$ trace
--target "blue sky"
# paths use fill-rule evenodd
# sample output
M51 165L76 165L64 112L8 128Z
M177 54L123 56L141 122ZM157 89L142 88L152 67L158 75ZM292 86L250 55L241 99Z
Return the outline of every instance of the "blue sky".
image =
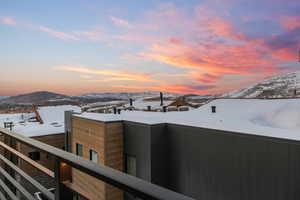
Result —
M0 12L0 67L2 68L0 76L0 95L12 95L42 90L46 90L73 95L91 92L108 92L154 90L185 93L209 94L226 92L247 86L255 82L271 76L286 72L299 70L298 55L300 44L300 2L296 0L285 1L281 0L217 0L161 1L157 0L143 1L89 1L83 0L37 1L22 1L12 0L1 3Z

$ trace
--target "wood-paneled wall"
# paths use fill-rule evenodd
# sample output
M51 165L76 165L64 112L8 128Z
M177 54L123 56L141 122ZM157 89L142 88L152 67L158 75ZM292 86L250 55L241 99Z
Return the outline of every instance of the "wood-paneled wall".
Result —
M45 136L31 137L34 139L60 149L63 149L65 144L65 140L64 133L60 134L46 135ZM55 160L51 156L44 153L40 152L40 160L38 161L37 162L49 169L53 171L54 171L54 166ZM21 159L18 160L19 167L27 173L32 176L36 176L42 174L40 171ZM30 152L38 151L26 145L19 143L17 143L17 150L21 153L27 156L28 156L29 151Z
M76 143L83 145L83 158L89 159L90 154L89 150L95 150L98 154L98 162L105 165L118 170L123 171L123 124L119 122L113 123L106 123L90 120L73 117L72 122L73 126L72 135L72 152L76 155ZM123 200L123 192L120 190L103 182L96 179L77 170L73 169L72 172L73 179L73 183L82 188L87 192L90 193L98 199L105 200Z

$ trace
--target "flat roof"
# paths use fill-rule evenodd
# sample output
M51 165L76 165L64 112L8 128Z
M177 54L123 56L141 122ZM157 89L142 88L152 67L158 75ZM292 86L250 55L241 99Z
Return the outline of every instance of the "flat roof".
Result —
M13 131L17 132L25 136L32 137L50 135L65 133L64 112L72 110L75 112L80 112L81 108L77 106L67 105L62 105L60 106L52 106L38 107L37 111L41 117L44 123L42 125L38 122L34 122L30 121L30 117L31 118L37 117L35 113L31 113L9 114L0 114L0 127L3 127L4 122L13 122L14 126Z
M167 113L157 112L129 111L123 111L119 114L115 114L82 113L74 116L104 122L129 121L151 125L165 123L191 126L196 127L214 129L241 133L294 140L300 141L300 99L294 99L262 100L260 99L217 99L197 109L188 111L176 112L165 112ZM216 106L216 113L211 113L211 106Z

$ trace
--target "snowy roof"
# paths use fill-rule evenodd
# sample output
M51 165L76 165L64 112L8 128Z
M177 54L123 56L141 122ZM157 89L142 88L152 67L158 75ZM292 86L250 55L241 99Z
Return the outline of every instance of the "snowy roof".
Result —
M13 131L29 137L30 137L55 134L64 133L64 112L69 111L80 112L81 108L77 106L63 105L64 106L59 106L39 107L37 110L42 119L44 123L42 125L38 122L31 122L29 119L36 116L35 113L7 114L0 114L0 127L3 127L3 122L13 122L14 124Z
M37 111L45 124L49 123L58 122L64 122L64 112L67 111L81 112L81 108L78 106L67 105L63 105L61 106L53 106L39 107L37 110Z
M85 113L75 116L106 122L120 121L124 120L148 124L169 123L215 129L248 134L259 135L296 140L300 141L300 135L299 131L300 127L300 108L299 99L262 100L254 99L218 99L220 100L215 100L197 109L183 112L166 112L168 113L156 112L124 111L119 115L111 114ZM211 113L211 106L216 106L216 113Z

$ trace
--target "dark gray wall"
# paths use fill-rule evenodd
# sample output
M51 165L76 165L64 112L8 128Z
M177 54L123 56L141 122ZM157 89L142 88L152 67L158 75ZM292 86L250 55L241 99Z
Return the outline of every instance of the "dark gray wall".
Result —
M72 142L71 140L72 136L71 138L72 130L72 113L74 112L70 111L65 111L64 115L65 123L65 150L71 152L72 146L71 147Z
M165 187L169 186L168 185L168 167L169 169L168 162L166 160L169 154L167 144L168 146L167 129L166 124L158 124L160 125L155 125L151 126L151 182L158 185Z
M148 125L124 121L124 153L137 157L137 177L165 187L175 191L197 199L210 200L296 200L300 199L300 142L259 136L235 133L217 130L169 124Z
M290 141L256 136L252 136L208 129L167 124L169 144L168 146L170 154L167 161L169 165L169 188L176 191L198 199L231 200L295 200L300 198L300 147L298 143Z
M150 182L151 180L151 147L150 149L151 143L151 127L147 125L136 123L128 122L124 122L124 153L136 157L137 171L137 177L141 178Z

